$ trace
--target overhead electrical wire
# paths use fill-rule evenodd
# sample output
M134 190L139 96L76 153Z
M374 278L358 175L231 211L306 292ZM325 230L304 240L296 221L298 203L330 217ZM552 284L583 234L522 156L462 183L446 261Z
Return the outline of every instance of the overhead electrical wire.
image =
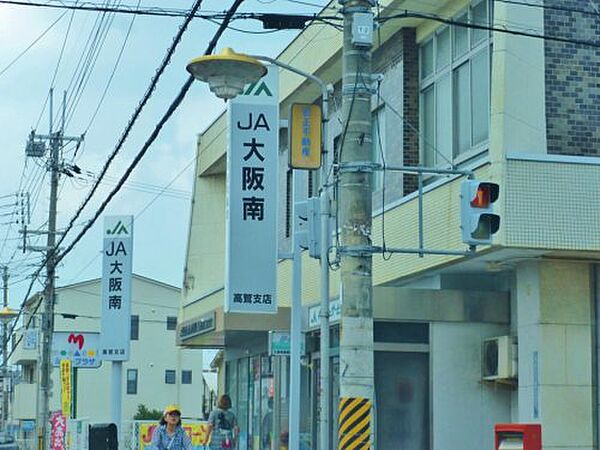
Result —
M546 10L552 10L564 12L577 13L591 15L599 15L599 11L592 11L578 8L562 6L558 5L550 5L543 3L528 2L515 0L492 0L495 2L515 5L529 7L540 8Z
M84 226L82 230L66 249L55 257L55 263L58 264L74 247L87 232L122 186L157 137L164 125L175 111L184 98L193 81L193 77L189 76L180 91L158 123L148 139L142 148L138 153L119 181L118 186L114 188L96 212L91 220ZM244 0L234 0L223 21L209 43L205 53L207 55L212 53L224 31L226 30L232 17ZM35 283L51 254L52 253L48 253L43 262L34 272L26 294L20 306L18 313L8 334L7 341L9 341L16 330L18 321L23 312ZM177 34L175 40L180 40L183 33L189 24L195 13L200 6L203 0L196 0L195 4L190 11L190 15L185 20ZM41 298L33 312L25 328L29 326L32 318L37 312L41 304ZM66 235L66 230L56 245L55 250L59 248ZM11 351L11 355L14 352L23 336L21 336ZM69 227L72 228L74 221L71 221Z
M66 10L53 22L33 41L10 62L2 69L0 71L0 77L6 72L19 60L45 36L66 14Z
M129 39L135 20L136 16L134 15L131 20L119 52L111 73L101 96L97 106L88 124L85 129L83 134L85 135L92 125L101 107L111 85L113 80L125 49L127 43ZM142 0L138 0L136 8L140 9L139 8Z
M70 221L61 240L62 241L91 199L95 193L113 161L123 146L146 104L152 95L161 77L170 61L172 56L180 41L182 36L196 11L202 1L198 1L192 10L189 16L180 27L164 58L153 76L147 89L142 99L134 111L115 147L109 156L101 170L96 181L90 190L88 194ZM226 21L223 26L228 26L229 21Z
M589 47L600 48L600 41L591 41L582 39L570 38L566 38L545 34L541 34L518 30L503 27L483 25L470 22L465 22L433 14L405 10L404 12L379 18L379 22L384 24L390 20L408 18L418 18L431 20L450 25L496 32L539 39L551 41L575 44Z

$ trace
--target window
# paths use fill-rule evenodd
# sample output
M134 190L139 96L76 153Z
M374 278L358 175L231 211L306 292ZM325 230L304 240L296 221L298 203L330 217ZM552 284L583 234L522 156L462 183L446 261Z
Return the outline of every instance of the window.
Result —
M165 370L165 384L175 384L176 382L176 371L174 370Z
M466 159L486 149L489 136L490 98L490 34L487 30L471 29L463 26L454 25L442 27L435 32L432 37L421 45L420 53L421 81L420 85L421 159L426 166L446 165L457 159ZM454 18L458 22L468 22L483 25L489 25L488 0L483 0L478 2L473 2L469 8Z
M386 135L385 130L385 107L381 106L372 113L372 128L371 132L372 138L372 160L377 164L383 164L385 156L386 145L385 140ZM372 191L382 190L383 186L383 170L375 170L372 175Z
M192 384L192 371L190 370L182 370L181 375L181 383L184 384Z
M177 325L177 317L175 316L168 316L166 326L167 326L167 330L175 330Z
M131 315L130 334L131 341L132 340L139 340L139 315Z
M127 394L137 394L138 376L138 370L136 369L127 369Z

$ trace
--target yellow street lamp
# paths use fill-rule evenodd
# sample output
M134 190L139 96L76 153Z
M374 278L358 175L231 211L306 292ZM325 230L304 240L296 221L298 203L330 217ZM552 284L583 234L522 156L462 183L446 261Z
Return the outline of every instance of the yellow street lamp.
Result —
M198 80L208 83L211 91L218 97L226 100L231 99L242 93L244 86L251 83L254 83L267 74L267 68L258 60L248 55L237 53L230 48L225 48L220 54L214 55L206 55L193 59L186 67L187 71L191 74Z

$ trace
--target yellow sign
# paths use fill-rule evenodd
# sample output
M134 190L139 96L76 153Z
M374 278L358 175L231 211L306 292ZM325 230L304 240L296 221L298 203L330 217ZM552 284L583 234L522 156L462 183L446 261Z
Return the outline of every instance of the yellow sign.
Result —
M65 359L60 360L60 372L61 390L61 394L62 412L65 418L71 418L71 401L72 397L71 374L72 365L71 360Z
M193 450L198 450L204 446L208 437L208 422L194 422L192 423L186 423L182 424L183 429L190 438L192 443ZM139 423L139 443L138 450L146 450L151 445L153 433L159 425L155 423Z
M316 169L320 167L321 163L321 110L319 106L310 104L301 104L297 103L291 105L289 124L289 153L290 155L289 166L295 169Z

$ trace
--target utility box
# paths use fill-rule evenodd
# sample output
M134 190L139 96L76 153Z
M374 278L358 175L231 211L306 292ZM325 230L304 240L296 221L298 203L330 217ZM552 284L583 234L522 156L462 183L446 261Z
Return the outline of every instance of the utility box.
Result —
M90 425L89 429L88 440L89 445L88 450L118 450L117 426L113 423L108 424L98 424Z
M541 424L495 424L495 450L542 450Z

